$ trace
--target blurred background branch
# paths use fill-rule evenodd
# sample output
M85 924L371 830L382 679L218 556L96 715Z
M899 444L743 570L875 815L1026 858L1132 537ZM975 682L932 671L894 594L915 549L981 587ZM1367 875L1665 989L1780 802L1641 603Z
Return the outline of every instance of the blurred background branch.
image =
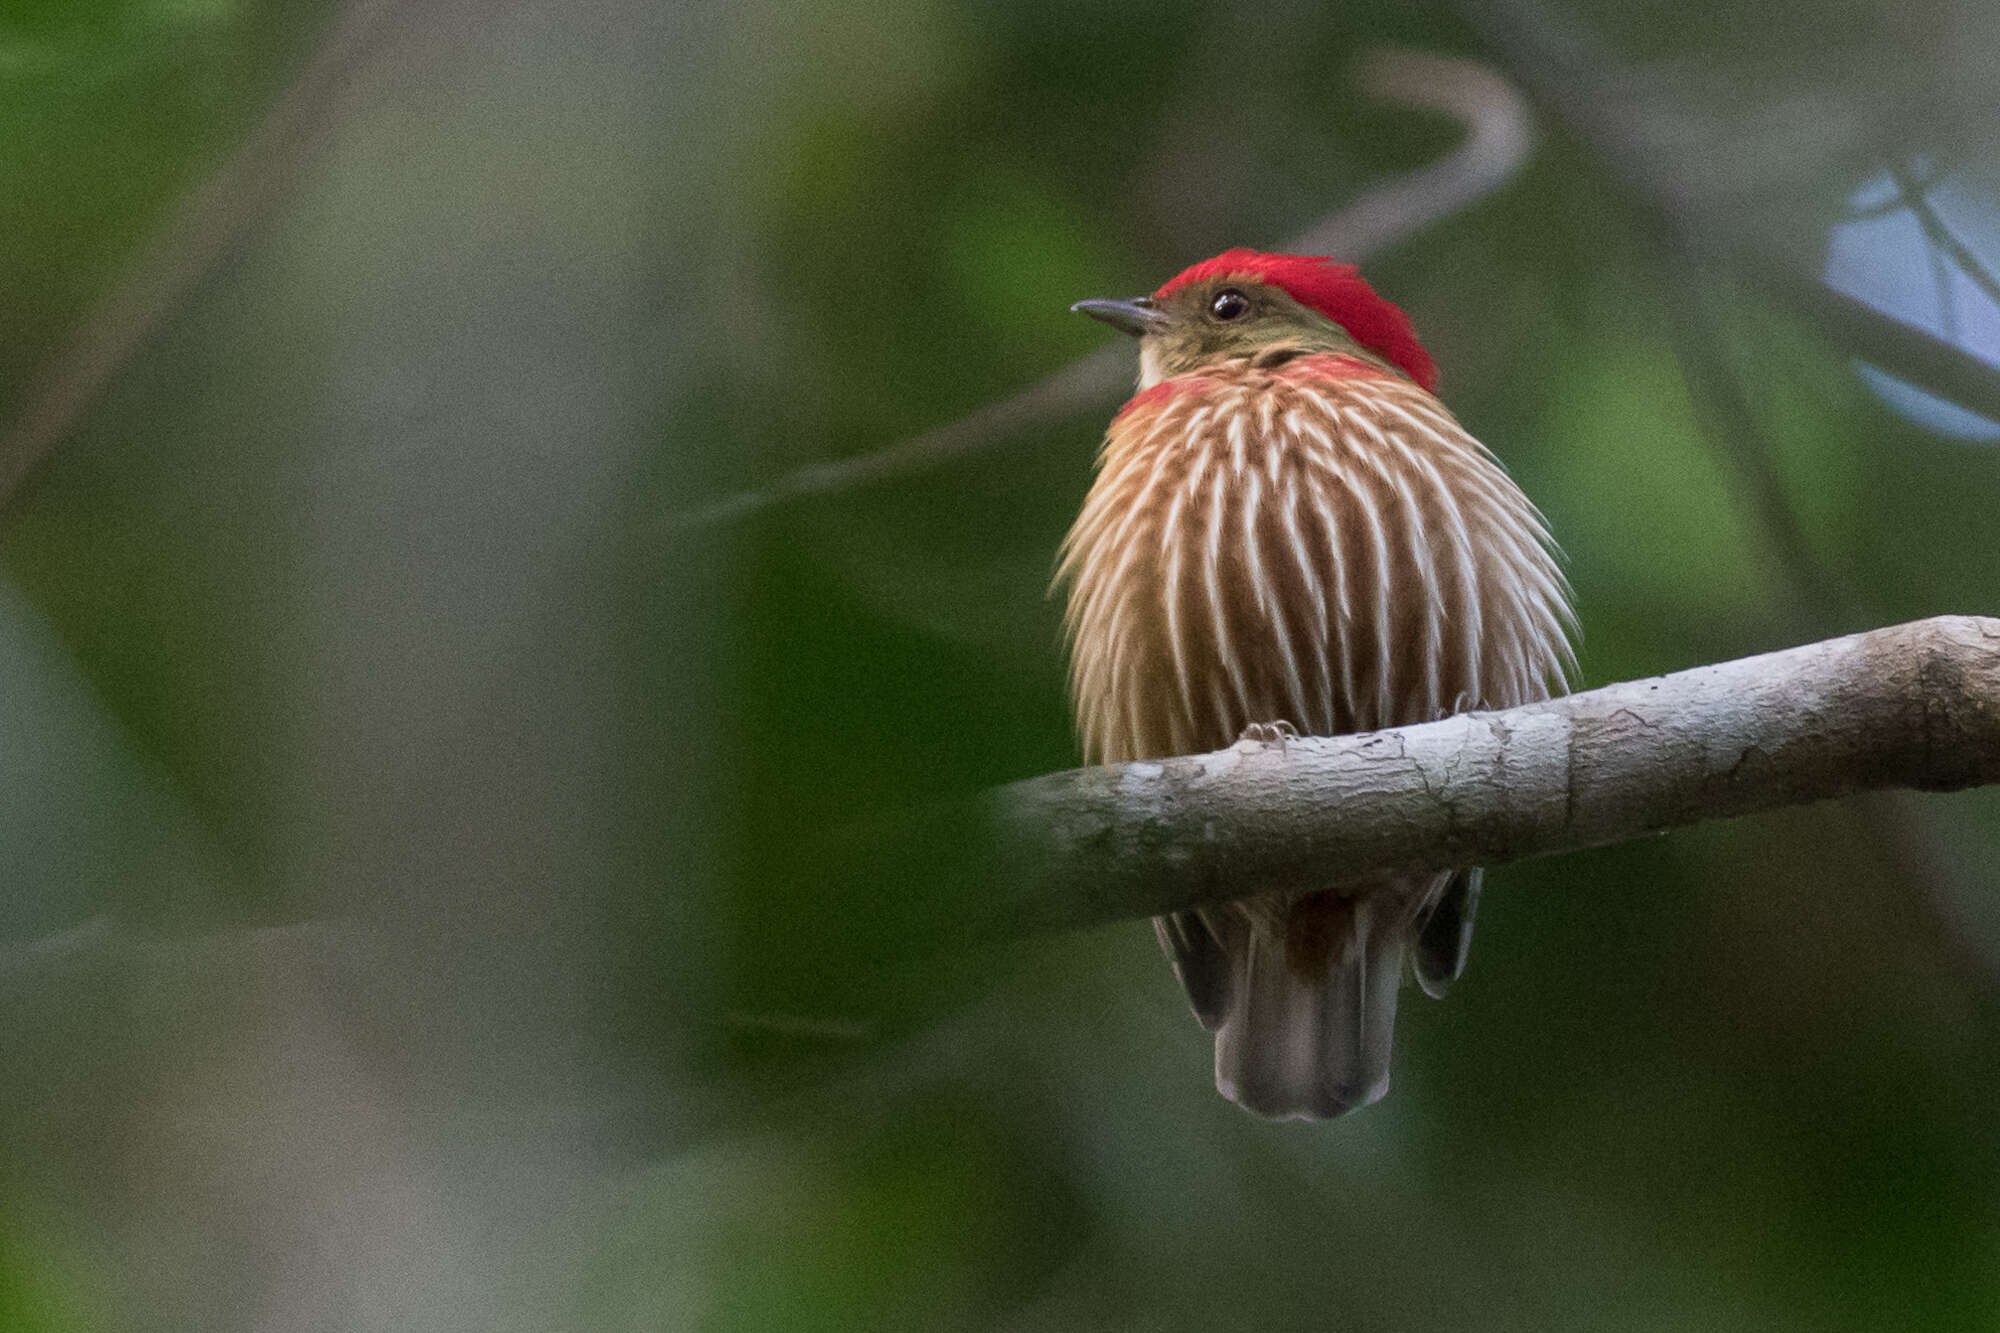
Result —
M1981 260L1963 242L1939 214L1926 195L1930 183L1920 179L1905 163L1891 160L1886 169L1897 188L1896 199L1910 210L1931 242L1949 263L1968 278L1993 301L2000 302L2000 283Z
M1365 57L1359 68L1359 87L1387 104L1449 116L1463 125L1464 140L1441 160L1391 181L1326 217L1280 248L1295 253L1326 253L1347 262L1360 263L1487 195L1516 174L1532 152L1535 137L1527 104L1506 81L1475 61L1418 51L1388 50ZM1112 343L1033 385L950 423L856 457L809 464L771 482L663 519L669 531L697 530L734 521L784 502L861 487L933 467L1038 427L1062 422L1109 401L1133 380L1131 348Z
M107 292L33 378L0 437L0 512L4 512L47 455L76 430L107 386L160 325L229 255L324 141L328 117L340 93L370 53L395 7L394 0L347 0L333 15L317 48L256 129L152 231L127 262L125 275Z
M1732 159L1757 160L1783 153L1783 144L1756 144L1754 124L1700 123L1695 113L1675 103L1669 90L1640 75L1579 25L1563 21L1535 0L1475 0L1457 6L1468 26L1480 34L1500 66L1548 116L1586 143L1658 240L1688 258L1718 265L1751 284L1854 355L1982 414L2000 417L2000 369L1944 339L1833 289L1817 276L1805 272L1776 236L1761 231L1757 216L1729 205L1714 180L1701 178ZM1718 153L1717 141L1738 138L1731 154Z
M1825 340L1868 363L1978 413L2000 419L2000 369L1963 348L1857 300L1807 271L1748 211L1718 205L1700 177L1713 164L1684 155L1691 114L1655 81L1643 78L1583 28L1560 20L1535 0L1461 6L1499 62L1549 115L1591 147L1610 177L1619 182L1658 254L1653 268L1668 331L1704 436L1727 467L1765 553L1764 570L1780 591L1777 614L1792 635L1829 633L1866 622L1870 608L1816 556L1786 487L1780 463L1731 355L1730 324L1721 315L1733 283L1749 283ZM1859 799L1853 808L1883 845L1896 849L1893 870L1938 944L1989 1007L2000 1002L2000 950L1982 940L1964 904L1994 892L1995 882L1946 850L1931 811L1893 792ZM1927 202L1928 182L1892 157L1888 176L1942 259L1993 297L1993 278ZM1710 158L1719 125L1699 135Z
M1824 633L1851 625L1868 613L1855 591L1833 576L1812 551L1802 521L1785 489L1779 459L1729 357L1726 323L1715 315L1716 295L1703 290L1702 274L1685 254L1664 254L1661 293L1674 346L1705 438L1728 466L1766 551L1765 570L1780 591L1780 620L1794 634ZM1945 850L1929 809L1900 792L1863 794L1854 804L1855 812L1885 846L1895 849L1894 873L1929 928L1937 945L1989 1008L2000 1003L2000 952L1984 944L1964 904L1993 892L1993 881Z

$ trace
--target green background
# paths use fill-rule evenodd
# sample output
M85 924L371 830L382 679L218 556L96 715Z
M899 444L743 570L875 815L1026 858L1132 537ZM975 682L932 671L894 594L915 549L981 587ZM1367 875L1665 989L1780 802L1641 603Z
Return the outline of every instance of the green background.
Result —
M1260 1124L1214 1095L1208 1048L1143 922L980 950L935 948L949 868L908 861L860 881L825 870L830 839L1074 759L1048 574L1114 402L888 481L696 526L675 517L813 462L874 451L1031 384L1107 340L1069 301L1139 292L1226 245L1271 245L1452 147L1451 122L1368 101L1355 62L1385 44L1488 60L1536 96L1541 146L1516 180L1369 262L1442 363L1445 399L1545 509L1577 588L1585 684L1605 683L1939 612L2000 612L2000 452L1925 433L1869 394L1847 350L1766 293L1761 265L1816 273L1852 192L1890 161L1992 168L2000 19L1982 4L1300 5L466 0L13 0L0 11L0 426L17 420L189 195L258 132L331 38L354 47L239 202L230 244L166 305L0 517L0 1328L536 1329L1989 1328L2000 1320L2000 804L1989 793L1804 808L1491 873L1470 973L1445 1004L1405 999L1392 1095L1324 1126ZM1689 389L1690 364L1738 387L1745 413Z

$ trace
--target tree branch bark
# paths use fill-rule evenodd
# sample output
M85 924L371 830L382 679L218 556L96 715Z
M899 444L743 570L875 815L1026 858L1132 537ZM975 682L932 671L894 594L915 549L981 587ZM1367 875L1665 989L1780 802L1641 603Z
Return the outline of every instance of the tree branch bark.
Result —
M1385 876L1506 862L1620 842L1691 824L1876 789L1953 790L2000 781L2000 618L1945 616L1604 688L1532 705L1365 734L1264 745L1247 742L1210 754L1069 771L1019 782L989 793L983 806L996 866L993 925L1011 931L1085 926L1280 890L1357 886Z

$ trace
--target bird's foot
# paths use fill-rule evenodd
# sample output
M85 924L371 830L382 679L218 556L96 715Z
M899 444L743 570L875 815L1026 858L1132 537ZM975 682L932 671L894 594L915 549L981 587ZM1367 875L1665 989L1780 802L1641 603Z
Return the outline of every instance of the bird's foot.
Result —
M1432 719L1434 721L1457 715L1476 708L1478 701L1469 692L1461 691L1454 698L1450 706L1439 708Z
M1238 743L1252 741L1265 745L1277 744L1282 754L1286 753L1289 741L1299 738L1299 734L1293 725L1286 721L1279 720L1270 722L1253 723L1245 727L1239 737Z

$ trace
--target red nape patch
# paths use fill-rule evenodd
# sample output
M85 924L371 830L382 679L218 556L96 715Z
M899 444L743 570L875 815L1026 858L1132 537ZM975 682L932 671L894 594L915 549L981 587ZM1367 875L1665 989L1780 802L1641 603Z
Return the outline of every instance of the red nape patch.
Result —
M1406 313L1374 291L1353 265L1336 263L1327 257L1286 255L1236 248L1184 270L1157 290L1154 299L1163 299L1184 286L1213 279L1234 278L1276 286L1298 302L1342 326L1357 341L1399 367L1426 390L1435 393L1438 376L1435 363L1422 346Z

